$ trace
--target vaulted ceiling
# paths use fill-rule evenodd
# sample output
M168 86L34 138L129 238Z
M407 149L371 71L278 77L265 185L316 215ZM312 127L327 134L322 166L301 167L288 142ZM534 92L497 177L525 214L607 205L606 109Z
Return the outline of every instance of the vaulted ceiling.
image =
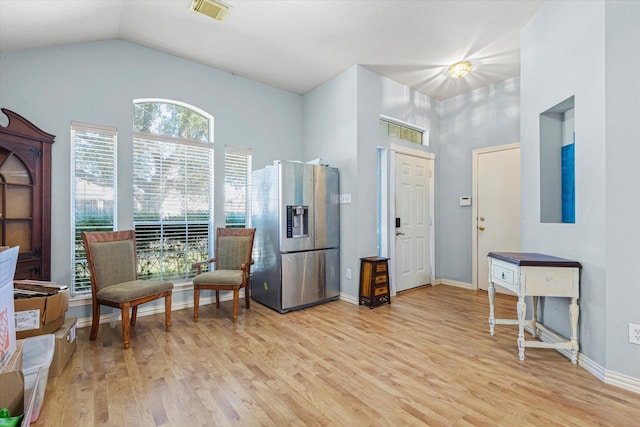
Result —
M444 99L518 75L520 71L520 30L542 4L543 0L444 0L226 0L232 9L222 23L190 10L190 0L0 0L0 52L110 39L122 39L289 91L303 95L356 63L437 99ZM472 63L472 71L462 79L451 78L447 72L448 65L465 59Z

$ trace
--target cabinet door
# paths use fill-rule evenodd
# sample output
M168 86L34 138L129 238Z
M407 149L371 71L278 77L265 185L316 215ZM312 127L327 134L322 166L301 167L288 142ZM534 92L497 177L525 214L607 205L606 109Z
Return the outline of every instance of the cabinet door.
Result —
M32 151L27 148L4 142L0 148L0 245L12 247L19 246L20 250L15 279L39 279L41 272L41 240L39 236L40 227L35 225L41 222L41 210L39 204L39 195L40 187L37 183L37 170L40 158L37 151Z
M9 121L6 127L0 126L0 246L20 246L15 279L50 280L51 238L51 149L55 136L41 130L22 116L2 107L0 111L8 117Z

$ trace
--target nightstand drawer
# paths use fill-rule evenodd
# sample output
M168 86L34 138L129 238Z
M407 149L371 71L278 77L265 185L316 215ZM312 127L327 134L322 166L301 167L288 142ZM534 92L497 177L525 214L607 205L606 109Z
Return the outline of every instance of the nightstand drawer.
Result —
M387 272L387 263L376 263L375 269L377 273L383 272Z
M387 274L383 274L381 275L377 275L375 278L375 284L384 284L388 283L388 278Z
M384 294L388 294L389 292L388 287L386 286L382 286L380 287L376 287L374 291L374 296L376 296L376 297Z

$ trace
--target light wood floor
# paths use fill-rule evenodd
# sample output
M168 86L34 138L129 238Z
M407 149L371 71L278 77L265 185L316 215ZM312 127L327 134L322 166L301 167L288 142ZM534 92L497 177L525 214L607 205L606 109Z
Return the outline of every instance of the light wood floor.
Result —
M553 349L527 349L525 362L518 362L516 343L517 327L498 325L495 337L489 337L487 294L439 285L406 292L374 310L340 301L282 315L254 302L248 312L241 306L238 325L231 326L231 303L224 303L218 312L213 304L201 308L199 324L193 322L191 309L174 312L172 331L165 333L162 314L140 318L132 333L131 350L122 350L121 329L102 324L97 341L88 341L89 327L78 330L78 349L62 374L49 380L44 405L36 426L394 426L423 425L446 426L637 426L640 422L640 395L603 383ZM498 296L496 311L498 317L515 317L515 301L509 297Z

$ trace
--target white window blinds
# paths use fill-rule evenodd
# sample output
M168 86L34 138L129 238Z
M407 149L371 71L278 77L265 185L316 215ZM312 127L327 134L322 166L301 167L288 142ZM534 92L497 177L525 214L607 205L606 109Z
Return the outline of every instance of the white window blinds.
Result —
M110 231L116 228L116 164L115 159L117 139L117 132L115 128L71 122L71 183L72 239L74 243L72 253L72 269L74 273L72 281L72 295L91 292L89 273L82 238L82 231Z
M192 263L209 259L208 242L213 215L213 143L139 133L135 133L133 147L134 223L138 249L139 278L160 278L168 280L183 279L190 276Z
M251 149L230 146L226 146L225 153L225 227L230 228L242 228L246 227L250 217L249 206L249 194L251 171Z

